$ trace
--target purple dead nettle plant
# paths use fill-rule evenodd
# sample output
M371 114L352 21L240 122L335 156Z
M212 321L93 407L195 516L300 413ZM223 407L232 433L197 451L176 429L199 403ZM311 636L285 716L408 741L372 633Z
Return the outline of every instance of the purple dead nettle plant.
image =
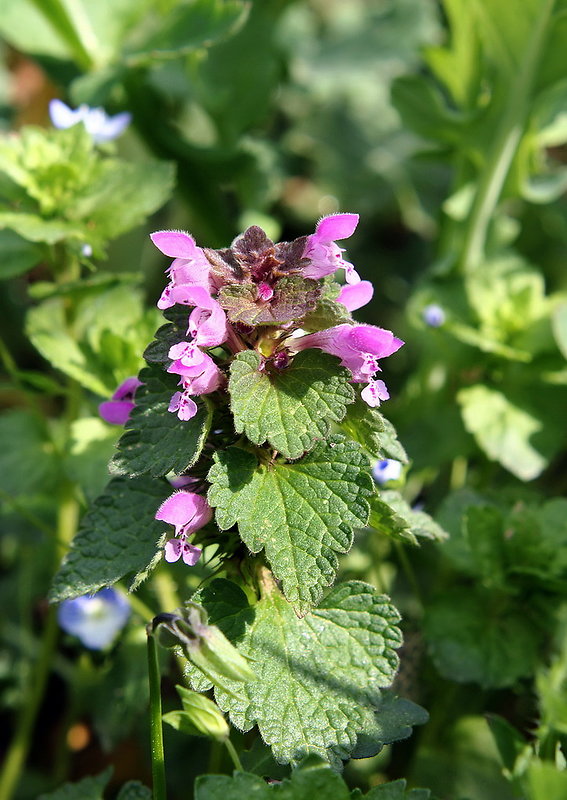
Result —
M245 350L255 350L261 357L260 369L285 370L293 363L294 356L303 350L316 348L340 358L340 363L350 371L353 383L362 384L361 397L371 408L390 398L385 383L378 377L380 360L396 352L404 343L391 332L373 325L344 323L310 333L303 330L302 323L315 308L318 300L330 286L329 278L344 269L346 284L336 292L333 301L350 311L356 310L369 302L373 295L373 284L361 279L336 242L351 237L358 223L358 215L345 213L326 216L318 223L314 234L288 242L273 243L261 228L254 226L235 239L229 248L214 250L197 246L193 237L183 231L165 230L150 234L154 245L173 261L167 270L169 281L157 304L162 311L175 305L185 305L192 309L188 315L186 338L170 347L168 372L179 376L179 388L170 399L169 410L182 421L191 420L199 410L194 398L223 390L227 384L227 369L233 356ZM192 492L180 491L169 497L156 513L156 518L174 525L176 535L166 543L165 557L168 562L182 559L188 565L196 564L201 550L187 542L187 537L211 520L212 512L204 498Z

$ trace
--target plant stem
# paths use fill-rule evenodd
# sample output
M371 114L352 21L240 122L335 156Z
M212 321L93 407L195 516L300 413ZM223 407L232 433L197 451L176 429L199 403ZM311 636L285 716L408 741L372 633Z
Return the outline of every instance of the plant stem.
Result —
M465 272L475 269L483 259L490 222L502 191L503 186L523 133L528 112L534 78L555 0L544 0L542 8L525 51L521 66L508 89L505 105L484 170L481 176L471 211L469 224L466 230L461 259L461 268Z
M35 720L42 701L56 645L58 629L57 623L56 608L52 605L48 611L43 631L39 656L26 695L26 700L5 760L0 780L0 800L10 800L16 788L29 751ZM76 530L79 508L73 494L71 484L62 487L62 497L58 514L56 549L56 559L59 564L62 548L71 541Z
M240 760L237 752L229 738L226 738L225 743L228 752L236 769L241 772L244 771L242 764Z
M156 640L152 632L147 628L147 640L148 668L150 695L150 719L153 787L153 800L166 800L165 768L162 722L162 714L160 673Z

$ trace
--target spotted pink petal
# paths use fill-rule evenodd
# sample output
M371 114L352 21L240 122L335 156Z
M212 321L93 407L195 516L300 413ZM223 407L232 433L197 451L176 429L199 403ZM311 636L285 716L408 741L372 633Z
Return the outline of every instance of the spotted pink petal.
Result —
M361 393L361 398L371 407L376 407L380 406L380 402L389 399L390 395L384 382L380 380L375 381L371 380Z
M170 563L176 562L180 557L182 552L183 546L182 540L173 538L167 541L165 545L165 560Z
M199 547L190 544L185 542L182 547L182 554L184 563L190 566L194 566L200 558L202 551Z
M177 412L178 418L182 421L187 421L193 418L197 414L198 408L196 404L186 392L176 392L172 397L169 404L168 409L169 412Z
M369 281L364 280L354 284L348 284L343 286L337 298L337 302L341 303L350 311L354 311L364 306L369 303L373 296L374 290L373 284Z

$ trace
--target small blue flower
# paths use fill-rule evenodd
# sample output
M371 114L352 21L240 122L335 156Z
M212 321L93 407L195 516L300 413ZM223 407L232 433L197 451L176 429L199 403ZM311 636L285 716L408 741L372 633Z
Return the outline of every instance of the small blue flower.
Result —
M383 459L385 460L378 461L374 467L372 473L375 481L381 485L390 481L394 481L400 478L402 471L402 465L399 461L391 459Z
M103 649L110 645L118 633L125 626L130 614L130 606L127 599L121 594L112 588L104 588L97 593L63 601L58 608L58 621L61 628L66 632L78 637L82 644L89 649Z
M127 112L120 113L114 116L108 116L103 108L91 108L83 103L76 109L72 109L60 100L52 99L49 105L49 112L52 123L57 129L65 129L82 122L95 143L100 143L112 140L120 136L131 121L131 114Z
M422 319L429 327L439 327L443 325L446 319L446 314L442 307L436 304L430 304L425 307L422 312Z

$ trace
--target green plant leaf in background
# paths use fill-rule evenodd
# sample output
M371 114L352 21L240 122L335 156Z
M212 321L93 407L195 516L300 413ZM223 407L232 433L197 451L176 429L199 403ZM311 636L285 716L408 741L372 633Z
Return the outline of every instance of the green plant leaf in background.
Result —
M349 383L349 371L339 365L336 357L314 350L305 350L296 355L291 366L282 371L274 369L271 374L266 370L260 370L261 358L255 351L240 352L232 363L229 385L235 428L238 433L244 432L253 443L260 445L267 441L271 446L288 458L297 459L306 451L311 450L317 440L322 439L329 433L330 424L341 420L345 413L346 407L354 398L354 392Z
M355 443L336 436L318 446L298 462L259 465L255 456L235 447L214 455L215 463L209 473L210 487L208 497L210 504L216 508L216 522L225 531L237 523L241 539L254 554L263 550L277 578L282 581L285 595L300 613L304 613L321 598L324 587L333 582L338 566L336 553L346 553L352 545L352 527L364 527L368 518L368 499L374 490L365 457Z
M68 783L53 792L40 795L39 800L104 800L103 794L112 774L112 768L109 767L99 775L93 777L89 776L76 783Z
M22 409L6 411L0 416L0 440L2 444L0 451L0 488L6 495L15 496L29 494L39 491L51 492L56 485L60 468L60 462L43 419L31 411Z
M370 503L371 510L369 526L378 530L386 535L408 541L414 544L419 544L419 539L442 542L447 539L448 535L436 521L424 511L412 509L399 492L392 490L383 490L371 498Z
M548 459L533 442L535 436L543 430L544 423L529 412L515 405L502 393L482 385L477 385L461 390L456 397L461 406L465 425L468 431L474 435L480 447L490 459L498 461L521 480L531 480L537 477L547 465Z
M172 395L177 389L178 376L168 374L160 367L153 365L142 370L139 377L143 384L136 392L136 405L126 425L126 430L119 441L118 450L111 461L110 469L113 474L134 476L149 473L156 477L165 475L171 471L180 474L195 464L199 457L211 427L212 409L207 404L201 405L196 415L188 421L181 421L168 408Z
M515 600L482 590L474 590L470 587L451 590L428 604L424 624L425 635L434 663L441 674L450 679L462 683L475 682L486 688L500 688L513 685L518 679L532 674L538 661L545 634L537 625L537 615L529 613L528 609L518 607Z
M22 274L40 262L43 256L43 252L41 248L17 234L14 230L6 229L0 231L0 280L4 280ZM2 214L0 211L0 229L2 225Z
M426 721L425 711L406 701L396 700L381 691L391 685L397 666L395 650L402 642L396 624L400 616L386 597L379 595L369 585L355 581L337 585L317 608L300 620L269 579L264 579L265 596L251 608L243 592L226 580L216 580L199 593L199 600L209 612L211 623L216 623L254 665L258 679L244 684L232 683L230 694L216 687L215 696L219 707L228 713L233 724L245 732L257 724L263 738L272 748L276 761L297 762L309 753L317 753L337 767L352 754L362 757L377 753L384 744L410 735L408 726ZM201 690L206 687L193 667L188 673ZM230 612L227 616L224 596L230 592Z
M130 479L116 478L109 483L104 493L97 498L83 518L78 532L53 582L50 597L53 602L94 592L127 576L131 578L131 589L135 588L161 558L158 543L163 533L163 524L155 520L155 514L159 506L171 492L171 486L167 482L143 477Z
M68 290L76 296L74 314L71 319L66 311L67 304L64 296L50 297L28 312L26 326L28 335L33 345L50 364L101 397L110 397L118 385L127 377L137 374L142 364L141 353L144 342L152 335L158 315L153 309L145 311L140 290L128 279L115 285L103 283L100 274L90 286L86 280Z
M312 800L316 797L332 800L427 800L430 796L429 790L421 789L406 790L406 780L399 780L375 787L365 794L356 789L351 792L342 778L323 761L316 756L311 755L305 758L291 776L271 786L257 776L236 771L233 776L208 775L199 777L195 787L195 800L223 800L229 796L232 800L247 800L252 797L256 800L268 800L273 797L279 800Z
M399 441L393 425L375 408L369 407L358 395L354 403L347 407L345 416L340 426L343 431L357 442L375 459L391 458L407 464L408 458L403 447Z
M139 782L137 781L128 781L120 790L115 800L152 800L152 794L151 790Z

